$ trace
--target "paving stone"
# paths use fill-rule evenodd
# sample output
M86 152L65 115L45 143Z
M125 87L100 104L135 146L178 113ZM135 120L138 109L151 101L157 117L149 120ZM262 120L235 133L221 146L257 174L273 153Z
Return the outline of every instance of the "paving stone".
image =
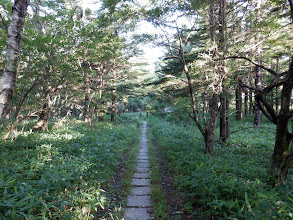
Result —
M148 152L146 151L140 151L139 154L144 154L148 155Z
M150 164L149 161L150 160L138 160L137 163L139 163Z
M137 172L142 173L149 172L150 169L148 168L137 167L136 170Z
M148 163L137 163L136 166L138 168L149 168L150 166L150 164Z
M140 162L145 163L149 162L149 159L142 158L144 159L138 159L137 162L139 163Z
M147 220L151 219L150 210L149 208L126 208L125 211L124 220Z
M150 214L151 200L151 190L150 188L151 182L149 178L150 174L149 175L149 170L150 165L149 160L149 153L147 135L146 136L147 124L145 120L143 123L143 127L141 139L139 152L137 157L136 172L133 177L131 184L132 184L131 194L127 198L127 206L125 210L124 217L125 220L147 220L152 219Z
M131 185L136 186L147 186L151 185L151 183L150 179L132 179L131 184Z
M151 194L151 190L150 187L146 186L142 187L133 187L131 190L131 194L134 195L149 195Z
M151 204L150 196L146 195L142 195L140 196L128 196L127 199L127 206L130 207L149 207Z
M136 157L140 160L149 160L150 159L149 155L139 156L141 155L139 155Z
M147 157L150 156L146 153L140 153L139 152L138 157Z
M140 179L149 178L149 173L147 172L143 173L135 173L133 177L135 179Z
M142 151L141 150L138 154L140 155L141 154L149 155L148 152Z

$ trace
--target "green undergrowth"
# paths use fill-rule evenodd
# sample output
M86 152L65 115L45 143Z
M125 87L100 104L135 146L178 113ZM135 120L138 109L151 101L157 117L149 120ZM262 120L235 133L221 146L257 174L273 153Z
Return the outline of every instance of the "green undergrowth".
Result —
M100 123L98 122L93 123L92 130L89 130L87 124L79 120L60 120L55 122L51 129L47 132L42 133L25 131L15 139L11 141L1 142L0 167L0 219L93 219L97 209L104 209L108 204L108 192L104 190L109 181L115 174L120 163L124 160L128 160L129 156L139 143L139 136L138 127L139 123L137 118L125 117L121 117L118 122L111 123L107 122Z
M168 166L173 170L175 183L186 200L185 209L192 214L198 219L206 219L210 218L221 219L293 219L293 179L291 174L287 185L274 187L268 184L268 177L267 173L274 143L274 126L266 122L261 129L245 129L231 135L226 145L216 144L214 156L210 157L204 153L204 144L203 139L197 129L185 127L153 117L148 119L149 124L151 124L150 129L157 141L160 152L163 154ZM231 131L245 128L252 127L252 122L245 121L238 122L231 120Z
M158 163L156 156L155 148L154 147L151 140L152 140L152 135L149 131L148 134L148 141L149 151L151 170L151 188L152 196L151 194L152 200L152 207L154 219L167 219L167 214L168 208L166 198L164 192L160 183L161 179Z

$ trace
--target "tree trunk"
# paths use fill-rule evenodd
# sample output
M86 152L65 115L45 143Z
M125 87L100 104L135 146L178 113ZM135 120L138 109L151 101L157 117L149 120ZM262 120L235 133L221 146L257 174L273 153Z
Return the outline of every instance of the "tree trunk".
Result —
M260 127L261 125L262 112L261 111L258 102L259 104L259 98L257 94L255 94L254 112L255 116L254 117L254 124L256 127ZM257 89L261 89L261 72L259 67L257 65L255 68L255 86Z
M111 113L111 121L115 121L116 111L116 97L114 97L112 98Z
M206 151L209 155L213 155L214 150L215 132L216 125L218 116L219 109L218 105L219 101L219 95L215 93L214 93L211 98L209 105L210 112L210 116L205 130L205 135L204 135Z
M223 84L222 88L222 92L220 96L221 107L220 108L220 138L222 142L226 142L226 141L229 136L229 115L228 111L229 107L229 101L227 95L227 91L224 82L226 79L228 74L226 70L226 64L224 60L223 60L218 63L218 64L221 77L223 79L222 84ZM223 57L225 57L227 50L227 34L226 13L226 0L219 0L219 26L218 24L219 30L219 49L222 54Z
M223 141L221 142L226 142L229 136L229 101L227 96L226 96L222 93L220 97L221 108L220 109L220 139Z
M45 102L43 105L41 111L40 109L39 119L35 126L33 127L33 131L44 131L47 125L50 114L52 110L52 98L56 91L57 91L62 88L60 87L62 86L58 86L52 89L49 85L45 93Z
M275 90L275 102L277 115L279 112L279 96L278 98L279 94L279 87L276 87ZM280 69L279 58L277 58L276 72L279 73L280 71Z
M244 107L245 105L244 109L245 107L244 112L245 116L248 116L249 110L249 102L248 104L249 98L249 93L248 89L245 89L244 92L245 94Z
M14 5L12 8L12 19L10 24L8 28L8 34L7 47L4 72L1 78L0 83L0 117L1 119L12 97L13 92L15 85L18 73L19 73L20 55L20 50L21 42L23 35L23 29L27 8L29 1L27 0L15 0Z
M31 91L40 83L40 81L36 81L38 82L33 83L33 85L24 93L16 106L16 110L14 114L14 119L16 120L18 116L21 109L23 103L28 96Z
M259 104L259 97L255 94L254 113L254 124L256 127L260 127L261 125L262 113ZM259 90L262 88L261 79L261 69L259 66L255 66L255 88ZM256 52L256 57L258 61L258 64L261 64L261 47L259 46L255 52ZM262 1L263 0L257 0L256 5L256 9L260 9ZM259 41L260 37L258 33L256 33L255 40L258 41ZM260 15L258 11L255 19L259 19Z
M90 82L89 75L86 69L84 72L84 80L85 88L84 93L85 91L84 106L84 116L85 122L89 123L90 124L91 124L91 120L90 107L89 102L90 104Z
M277 183L285 184L287 177L289 168L293 162L293 152L290 148L290 144L292 141L292 133L289 132L288 127L289 120L292 116L292 112L290 112L291 97L293 85L293 56L292 58L289 69L288 76L286 82L283 86L281 97L281 108L279 113L277 117L277 125L276 130L275 145L271 160L270 169L270 173L273 178L279 182Z
M235 93L236 95L236 120L241 121L242 119L242 89L240 85L238 85L237 84Z
M283 116L279 116L276 130L275 145L274 151L272 157L270 168L270 173L274 179L275 178L279 183L285 183L287 176L288 169L284 169L284 168L286 164L286 159L289 153L290 153L289 150L290 144L292 140L292 134L289 133L288 128L288 122L289 122L288 118Z
M112 98L111 113L111 121L115 121L116 111L116 85L117 76L115 70L113 73L113 78L112 93Z
M46 102L43 105L39 115L39 119L37 123L33 128L33 131L44 131L48 122L48 120L50 116L51 109L52 91L51 87L50 87L46 90L45 95L46 99L45 97Z

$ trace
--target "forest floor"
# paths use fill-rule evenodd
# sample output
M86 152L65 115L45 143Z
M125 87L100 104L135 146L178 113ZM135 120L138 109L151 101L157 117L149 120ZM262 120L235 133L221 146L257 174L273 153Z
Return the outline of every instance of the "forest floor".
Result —
M147 162L136 156L145 153L146 147L139 153L142 117L130 115L123 115L115 122L96 122L90 131L87 124L79 120L60 120L52 121L47 132L30 132L30 128L34 121L25 123L25 129L19 126L18 130L24 130L16 137L11 136L9 140L1 141L0 166L0 219L123 219L127 205L127 196L131 193L132 181L139 160L146 166ZM241 131L232 135L226 144L219 143L215 144L215 153L213 157L204 154L203 140L198 131L191 126L184 127L181 123L174 123L174 121L155 117L147 117L148 129L147 134L150 172L153 219L238 219L292 219L293 213L293 175L289 175L287 185L273 187L267 183L267 172L274 143L274 126L267 122L263 121L263 127L259 129L246 129L251 127L252 119L247 118L241 122L231 120L231 131ZM3 128L0 135L5 133Z
M185 220L194 219L194 216L189 215L184 208L184 207L185 202L180 192L174 184L173 174L171 173L171 169L166 164L166 163L165 159L161 153L158 149L157 142L155 138L152 138L152 144L154 148L157 161L159 169L160 179L160 184L162 187L163 192L161 192L165 195L168 209L166 215L168 216L164 219L180 219Z

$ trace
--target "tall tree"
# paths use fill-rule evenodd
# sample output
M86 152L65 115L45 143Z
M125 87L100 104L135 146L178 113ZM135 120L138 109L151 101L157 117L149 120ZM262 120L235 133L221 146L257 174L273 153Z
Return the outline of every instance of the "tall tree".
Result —
M289 60L289 69L283 72L279 73L276 71L250 59L244 56L232 56L233 59L243 59L252 63L255 67L263 69L272 75L273 79L262 88L255 86L251 86L244 83L240 80L242 85L254 91L255 91L256 99L258 105L263 114L272 122L276 125L276 130L274 150L272 154L269 173L274 184L285 184L289 170L293 163L293 152L291 147L293 135L291 130L289 130L289 121L293 116L293 112L291 109L291 100L293 88L293 59L292 54L288 56L288 52L284 50L284 54ZM279 112L273 108L273 104L269 101L270 95L269 93L276 88L280 88L281 98L281 103ZM290 42L293 39L291 27L282 23L282 32L287 34L287 38ZM292 15L293 5L291 0L289 0L288 10L288 14L284 13L290 17L289 25L292 25L293 18ZM283 14L282 8L278 7L274 1L273 9L278 11L280 15ZM292 50L292 45L288 46L289 50ZM278 39L279 36L275 37Z
M8 34L7 47L4 72L1 78L0 83L0 118L2 117L12 97L13 92L19 71L20 57L21 42L23 35L23 30L26 14L27 9L29 2L28 0L15 0L12 9L12 17L11 22L8 28Z

